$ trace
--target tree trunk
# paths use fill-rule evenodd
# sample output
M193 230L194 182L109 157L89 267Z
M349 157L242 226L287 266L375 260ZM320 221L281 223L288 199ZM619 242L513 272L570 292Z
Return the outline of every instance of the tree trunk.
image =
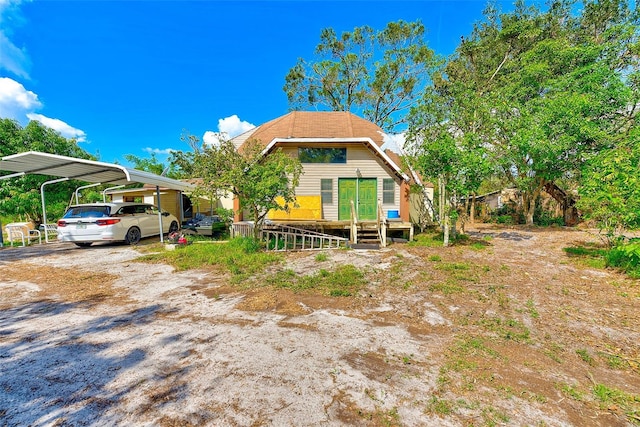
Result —
M571 196L553 182L547 182L543 187L545 191L557 201L558 201L562 208L565 225L570 226L575 226L579 221L579 214L575 206L576 202Z
M444 227L445 208L444 185L444 181L442 177L439 177L438 181L439 189L439 216L438 221L442 229L443 225Z
M529 201L529 206L526 213L526 225L533 225L534 223L534 215L535 207L536 197L531 197Z
M258 209L254 207L254 230L253 228L254 235L254 239L257 241L261 240L260 239L260 232L261 232L259 224L260 218L259 214Z
M469 194L466 194L464 206L464 215L468 215L467 214L469 211Z
M472 198L470 208L470 223L472 226L475 222L475 210L476 200L476 196L475 192L473 193L472 194Z
M537 189L530 193L528 192L523 192L522 198L523 200L523 213L525 217L526 225L534 225L534 214L536 202L539 196L541 189Z
M443 246L447 247L449 244L449 242L450 220L449 215L445 215L444 219L443 242Z

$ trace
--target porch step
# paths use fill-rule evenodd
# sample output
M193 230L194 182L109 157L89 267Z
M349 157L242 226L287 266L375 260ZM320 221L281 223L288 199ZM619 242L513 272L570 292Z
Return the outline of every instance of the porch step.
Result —
M376 249L379 249L380 241L379 235L378 233L377 224L373 223L374 224L361 224L358 231L358 244L371 245L377 246Z
M371 250L376 250L380 249L380 245L376 243L359 243L357 244L351 244L348 246L352 249Z

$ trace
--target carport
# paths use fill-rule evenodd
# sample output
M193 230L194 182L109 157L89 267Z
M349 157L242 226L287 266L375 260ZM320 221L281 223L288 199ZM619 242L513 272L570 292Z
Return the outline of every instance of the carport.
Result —
M4 156L0 161L0 171L8 171L13 173L1 176L0 179L8 179L30 174L35 174L60 177L42 184L41 189L42 206L45 235L45 239L48 243L47 222L44 189L46 185L73 179L83 181L97 185L119 186L137 183L154 185L156 189L158 210L161 211L160 200L160 187L168 188L182 192L195 189L195 185L151 173L114 164L33 151ZM158 219L162 231L162 216L159 212ZM179 219L182 224L183 219L182 208ZM160 241L163 242L163 236L160 232Z

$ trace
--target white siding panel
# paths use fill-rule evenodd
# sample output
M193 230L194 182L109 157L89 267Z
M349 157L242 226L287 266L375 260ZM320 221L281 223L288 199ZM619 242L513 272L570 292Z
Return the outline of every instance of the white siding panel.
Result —
M386 215L387 210L399 210L400 204L400 187L401 179L394 173L364 145L347 145L347 164L319 164L303 163L304 172L300 179L299 185L296 189L296 195L321 195L321 179L333 178L333 203L323 205L323 216L325 220L338 220L338 178L358 178L356 169L359 169L361 178L377 178L377 198L382 201L383 178L392 178L395 182L395 204L382 205ZM293 156L297 156L298 147L285 147L283 151ZM336 144L331 146L336 149Z

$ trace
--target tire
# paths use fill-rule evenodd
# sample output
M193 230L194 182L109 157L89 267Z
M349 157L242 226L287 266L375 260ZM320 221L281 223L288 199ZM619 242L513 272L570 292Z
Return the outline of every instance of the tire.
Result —
M76 246L84 248L91 246L92 244L92 242L74 242Z
M141 233L139 228L137 227L131 227L127 232L125 238L125 242L130 245L137 245L139 242L141 238Z
M168 232L170 234L178 231L179 230L178 223L174 221L170 224L170 226Z

